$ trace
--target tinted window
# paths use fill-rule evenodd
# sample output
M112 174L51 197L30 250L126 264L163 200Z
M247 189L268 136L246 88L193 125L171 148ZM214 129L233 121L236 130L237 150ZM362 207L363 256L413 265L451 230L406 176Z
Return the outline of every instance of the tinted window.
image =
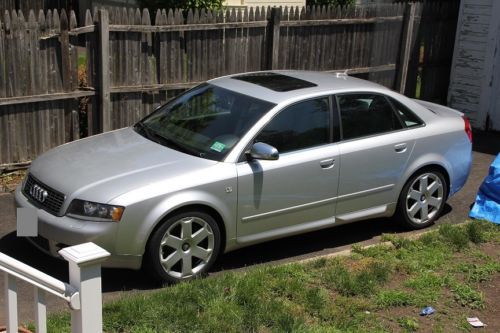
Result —
M201 157L216 160L222 160L252 125L274 106L274 104L218 87L207 84L203 84L191 90L170 102L144 119L135 126L136 130L147 138L171 148Z
M406 127L413 127L422 125L423 123L414 113L401 103L398 101L392 98L390 98L391 102L395 108Z
M312 87L316 87L316 84L300 79L280 74L270 72L258 73L241 75L237 76L234 76L231 78L255 84L275 91L282 92L290 91L300 89Z
M320 98L322 99L309 100L295 104L283 110L268 123L256 139L256 142L264 142L277 148L280 153L288 152L300 149L312 147L328 143L329 141L330 123L328 98Z
M349 139L356 138L401 129L402 125L389 102L384 96L373 94L347 94L337 96L338 103L340 110L343 133L343 139Z

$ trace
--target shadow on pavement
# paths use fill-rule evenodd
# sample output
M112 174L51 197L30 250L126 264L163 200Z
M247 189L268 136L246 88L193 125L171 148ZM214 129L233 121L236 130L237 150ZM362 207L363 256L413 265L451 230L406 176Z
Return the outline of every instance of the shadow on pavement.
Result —
M386 233L399 233L407 231L406 229L390 219L373 219L349 224L267 242L251 246L225 254L216 263L210 272L214 273L231 269L239 269L249 266L279 261L291 261L316 255L346 248L355 243L362 242L367 242ZM58 279L64 281L69 281L67 264L64 260L51 257L40 251L25 239L16 237L15 232L11 232L0 239L0 251ZM148 276L146 272L123 269L103 268L102 273L103 292L110 292L132 290L151 290L161 287ZM450 206L446 204L443 216L449 214L452 210Z
M281 260L290 261L308 257L313 253L318 254L325 252L330 253L332 249L342 250L356 243L369 241L384 234L408 232L408 230L393 220L386 218L381 219L372 219L339 226L299 235L267 242L240 249L223 255L220 260L216 263L212 271L217 271L242 268L247 266ZM442 216L448 215L452 210L451 206L446 204L443 211Z
M473 150L477 152L493 155L497 155L500 151L500 132L493 132L473 131Z

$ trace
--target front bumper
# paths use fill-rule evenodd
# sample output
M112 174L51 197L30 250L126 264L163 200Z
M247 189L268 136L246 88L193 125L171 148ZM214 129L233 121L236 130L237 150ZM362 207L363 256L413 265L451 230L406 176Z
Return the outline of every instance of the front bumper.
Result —
M111 253L111 257L102 263L103 267L113 267L137 269L141 268L142 256L128 255L117 254L115 250L116 238L119 226L117 223L109 222L91 222L80 220L65 216L59 217L51 214L41 209L36 208L21 191L21 185L15 190L15 200L17 208L30 208L36 210L38 229L38 239L29 239L33 244L53 256L59 257L58 252L63 247L75 245L87 242L93 242ZM40 243L45 243L44 239L48 240L46 246L40 246Z

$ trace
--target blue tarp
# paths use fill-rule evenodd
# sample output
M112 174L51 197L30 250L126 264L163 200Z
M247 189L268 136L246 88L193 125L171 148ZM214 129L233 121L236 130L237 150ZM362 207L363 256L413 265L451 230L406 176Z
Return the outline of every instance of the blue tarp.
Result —
M500 224L500 154L498 154L489 169L489 174L485 179L480 187L474 204L470 212L470 217L477 219L484 219L495 223Z

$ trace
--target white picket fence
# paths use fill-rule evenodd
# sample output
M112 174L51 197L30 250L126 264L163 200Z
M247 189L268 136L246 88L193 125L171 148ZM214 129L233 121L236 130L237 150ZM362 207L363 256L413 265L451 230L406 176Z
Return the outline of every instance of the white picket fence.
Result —
M5 288L5 307L7 322L7 333L13 333L18 332L17 297L17 280L19 279L27 282L34 286L34 305L36 333L47 333L46 320L46 310L45 293L47 292L63 299L67 302L71 310L71 325L73 333L87 333L102 332L102 300L101 277L101 263L111 254L93 243L85 243L62 249L59 253L69 264L69 284L56 279L38 270L0 252L0 270L4 272Z

